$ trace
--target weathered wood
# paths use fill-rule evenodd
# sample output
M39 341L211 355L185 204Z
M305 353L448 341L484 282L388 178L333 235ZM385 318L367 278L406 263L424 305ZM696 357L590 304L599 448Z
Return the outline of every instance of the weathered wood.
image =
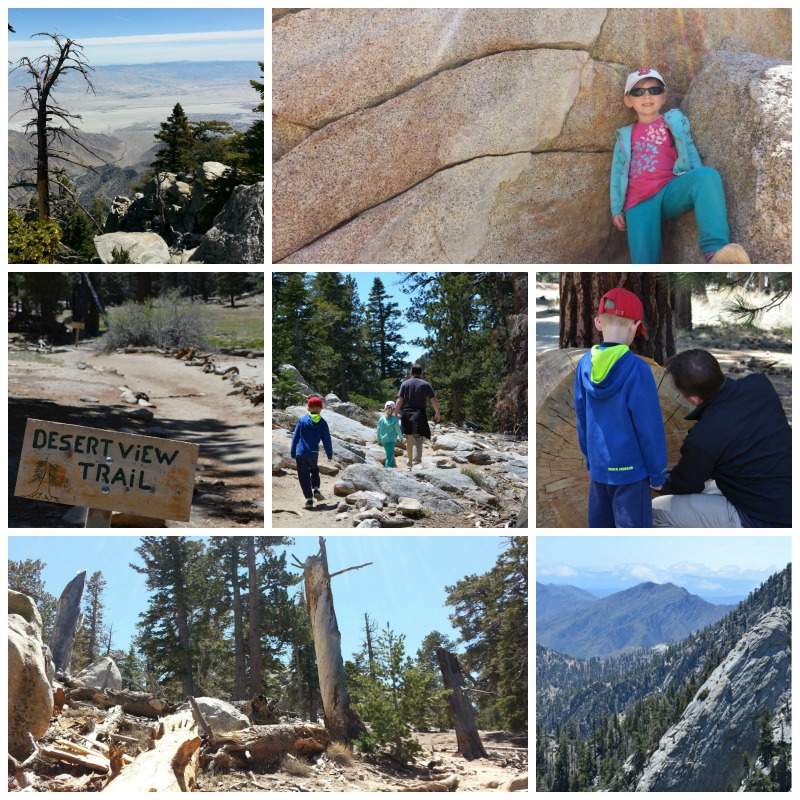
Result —
M446 689L451 690L448 699L456 735L458 752L466 759L483 758L488 757L481 741L475 721L473 708L464 694L465 679L456 654L448 651L438 646L436 652L437 659Z
M590 479L578 442L574 402L574 374L581 357L586 353L585 349L568 348L537 353L536 375L537 395L536 469L537 527L552 528L586 528L588 523L588 498ZM668 467L676 464L680 456L680 448L687 433L694 423L686 421L685 416L694 408L673 389L662 367L650 359L644 358L651 368L658 389L667 443Z
M111 780L103 791L107 792L126 793L155 792L161 791L172 792L192 791L195 787L201 741L196 728L190 711L184 711L164 718L164 735L156 741L154 749L138 755L134 763L124 767L119 775Z
M40 748L40 754L52 759L82 766L97 772L104 774L108 773L110 768L110 760L101 754L86 750L82 752L74 747L69 747L70 743L59 741L56 745L44 746Z
M324 537L319 537L320 549L317 555L309 556L303 564L308 615L312 626L325 724L333 740L347 742L366 730L360 717L350 706L341 648L341 637L335 613Z
M81 612L81 602L86 580L86 571L82 570L65 587L59 599L55 621L49 644L56 671L68 672L71 662L75 635L80 624Z
M15 490L17 496L98 510L126 512L179 521L189 519L198 450L197 444L32 419L27 419Z
M174 711L176 707L163 699L154 697L151 694L108 689L104 692L88 687L77 687L69 691L67 695L70 700L88 700L100 706L110 708L119 704L125 712L137 716L155 718Z
M323 725L309 723L289 723L280 725L253 726L249 729L214 734L209 748L217 753L216 757L227 756L240 766L275 762L287 754L296 756L317 754L323 752L331 742L331 736Z

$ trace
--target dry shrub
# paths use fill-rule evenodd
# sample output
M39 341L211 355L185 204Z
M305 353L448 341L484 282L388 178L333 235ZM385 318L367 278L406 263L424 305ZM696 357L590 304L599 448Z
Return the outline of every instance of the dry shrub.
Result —
M312 768L305 762L288 754L283 757L280 767L281 771L295 777L305 778L310 776L313 772Z
M353 753L351 749L341 742L335 742L330 744L325 753L328 759L339 766L345 767L349 767L353 765Z

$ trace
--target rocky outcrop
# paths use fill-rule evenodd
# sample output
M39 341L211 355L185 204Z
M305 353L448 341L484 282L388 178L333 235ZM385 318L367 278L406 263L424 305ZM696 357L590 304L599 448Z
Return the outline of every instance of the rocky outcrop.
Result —
M757 749L760 732L760 718L768 707L772 712L790 702L791 684L791 616L788 608L776 607L766 614L746 633L700 689L683 714L681 720L664 734L657 750L650 758L636 787L636 792L655 792L672 791L697 792L726 791L728 784L738 785L744 773L743 753L753 755Z
M196 702L200 710L213 731L218 734L238 730L242 730L250 726L250 722L247 716L228 703L217 698L199 697Z
M200 168L192 172L182 173L163 172L150 179L141 192L136 194L134 199L123 196L116 196L105 224L105 233L157 231L174 238L196 237L195 246L201 235L212 225L212 217L205 206L208 185L225 174L230 168L218 162L205 162ZM169 231L162 231L160 216L162 207Z
M190 261L214 264L255 264L264 263L264 181L251 185L237 187L219 214L214 218L213 225L206 233L202 241Z
M9 603L8 628L8 752L18 760L24 760L33 750L28 734L38 741L48 728L53 713L53 692L48 679L42 641L41 618L31 598L8 589Z
M746 49L779 59L791 56L791 11L782 9L309 9L279 17L273 23L273 260L290 263L616 263L627 259L626 238L611 228L608 184L614 129L631 121L621 101L625 75L636 66L655 66L668 77L672 105L679 105L704 56L734 34Z
M151 232L118 232L116 233L108 233L94 237L94 243L102 263L109 264L113 262L113 251L117 248L128 253L131 263L140 264L169 264L171 256L168 245L158 234Z
M725 189L731 240L742 244L755 264L791 264L792 240L792 70L791 63L750 53L715 51L706 58L682 105L692 124L693 135L704 163L720 171ZM673 233L666 237L665 262L679 264L702 263L695 218L691 214L682 216L675 224Z

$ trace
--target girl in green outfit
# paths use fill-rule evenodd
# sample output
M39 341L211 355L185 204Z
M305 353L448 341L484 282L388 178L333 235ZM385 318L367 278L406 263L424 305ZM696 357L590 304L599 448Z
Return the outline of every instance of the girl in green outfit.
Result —
M386 454L385 468L394 468L396 465L394 459L395 442L403 439L402 433L398 419L394 415L394 411L397 405L392 401L385 402L385 413L378 422L377 431L378 442L383 446Z

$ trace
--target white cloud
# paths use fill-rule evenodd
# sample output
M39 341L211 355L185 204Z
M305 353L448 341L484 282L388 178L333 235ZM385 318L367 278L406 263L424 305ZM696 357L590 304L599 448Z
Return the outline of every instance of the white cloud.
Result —
M671 582L672 578L670 574L659 568L643 564L636 564L634 565L627 565L627 570L632 577L643 582L664 583Z
M578 575L577 571L571 567L564 565L557 565L552 567L541 567L538 572L540 577L574 577Z

